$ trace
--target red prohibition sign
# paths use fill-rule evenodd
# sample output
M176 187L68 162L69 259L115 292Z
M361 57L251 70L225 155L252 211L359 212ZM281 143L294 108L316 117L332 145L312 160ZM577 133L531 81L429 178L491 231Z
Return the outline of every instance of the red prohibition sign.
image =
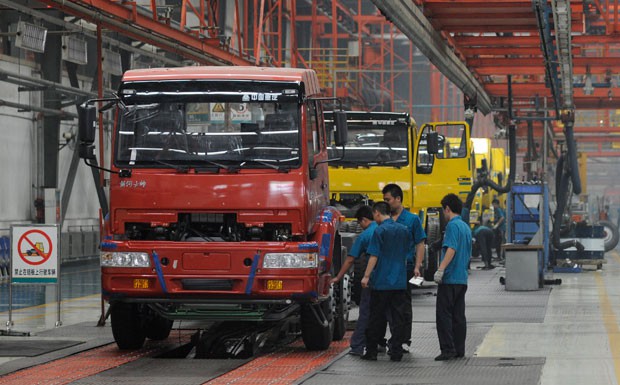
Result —
M29 265L40 265L46 262L51 255L52 249L52 243L50 237L41 230L35 229L28 231L21 236L18 241L18 252L22 260ZM43 250L41 250L37 247L36 242L34 242L27 236L37 234L43 236L47 242L48 247L46 251L44 246ZM22 246L25 241L27 244L25 252ZM41 257L41 260L32 260L33 257Z

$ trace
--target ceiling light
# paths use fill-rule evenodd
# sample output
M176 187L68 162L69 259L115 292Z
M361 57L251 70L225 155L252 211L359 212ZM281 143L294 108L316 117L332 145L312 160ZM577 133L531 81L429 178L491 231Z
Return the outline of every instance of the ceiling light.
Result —
M17 27L15 45L17 47L41 53L44 52L47 32L47 29L36 25L27 23L23 21L18 21Z

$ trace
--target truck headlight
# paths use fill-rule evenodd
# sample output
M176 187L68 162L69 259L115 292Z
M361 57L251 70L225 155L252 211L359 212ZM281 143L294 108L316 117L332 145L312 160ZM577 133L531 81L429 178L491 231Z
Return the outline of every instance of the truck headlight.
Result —
M150 261L149 254L140 252L101 252L101 267L150 267L151 265Z
M264 255L263 264L263 268L316 268L318 264L317 262L318 258L317 253L268 253Z

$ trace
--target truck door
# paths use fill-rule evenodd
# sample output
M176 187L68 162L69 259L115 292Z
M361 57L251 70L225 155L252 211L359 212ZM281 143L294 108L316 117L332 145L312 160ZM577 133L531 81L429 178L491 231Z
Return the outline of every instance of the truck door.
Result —
M472 185L470 129L466 122L441 122L439 123L428 123L423 126L416 140L415 149L414 206L418 209L424 209L430 207L437 207L442 197L449 193L455 193L464 201ZM429 132L437 132L439 148L437 154L429 154L427 147L427 136Z
M321 106L319 102L315 100L308 100L305 105L305 109L306 117L305 121L306 149L308 161L309 172L308 191L310 204L309 209L309 219L314 219L321 209L328 205L329 199L328 173L326 159L327 161L327 151L325 139L324 123L323 123Z

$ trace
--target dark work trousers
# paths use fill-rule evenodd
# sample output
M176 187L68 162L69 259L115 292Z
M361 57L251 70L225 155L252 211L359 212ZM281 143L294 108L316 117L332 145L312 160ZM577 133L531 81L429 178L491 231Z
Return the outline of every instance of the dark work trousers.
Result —
M467 290L467 285L449 284L439 284L437 291L436 314L436 325L441 352L444 354L455 354L463 357L465 351L466 329L467 331L465 311L465 294Z
M411 306L412 298L412 291L414 285L408 282L414 275L414 271L412 266L410 271L408 265L407 276L407 288L406 292L409 305L405 310L405 319L406 327L404 341L405 344L409 345L411 344L412 322L412 304ZM394 332L392 329L393 325L389 308L386 315L387 316L387 320L390 325L390 331L393 336ZM391 337L388 343L391 351L392 348L392 344L394 341Z
M479 232L477 233L476 238L481 255L481 258L485 265L486 266L491 265L492 255L492 247L494 240L494 234L493 230L489 229L481 228Z
M351 350L358 353L363 354L366 343L366 331L368 324L370 309L370 288L362 288L361 297L359 305L359 315L357 320L355 329L351 337L350 344Z
M392 357L401 357L403 353L402 348L403 341L405 343L406 328L411 329L411 324L406 325L406 317L407 307L411 312L411 303L408 299L407 294L405 289L401 290L371 290L370 307L370 315L368 327L366 330L366 346L367 354L376 355L379 342L383 340L385 335L387 323L387 313L390 312L390 329L392 334L391 341L391 351Z
M412 268L412 270L407 270L407 290L406 290L408 306L405 310L406 310L405 317L406 326L404 342L409 345L411 344L412 322L412 290L414 285L408 282L414 276L414 272Z
M495 245L497 257L500 260L504 259L503 258L501 245L505 243L505 236L503 230L502 232L499 228L493 230L495 235Z

